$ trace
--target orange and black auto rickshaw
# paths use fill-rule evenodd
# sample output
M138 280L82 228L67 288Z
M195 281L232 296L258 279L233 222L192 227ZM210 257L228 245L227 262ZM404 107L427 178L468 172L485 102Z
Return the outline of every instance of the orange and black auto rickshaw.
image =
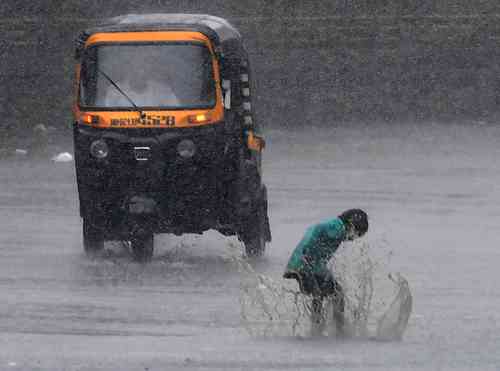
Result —
M74 108L74 139L76 172L83 229L84 250L92 256L104 248L104 241L111 240L129 241L135 259L144 261L153 257L154 233L201 233L212 228L225 235L236 235L243 243L248 255L262 255L271 237L267 209L267 192L262 180L261 155L265 144L256 121L252 105L252 84L249 60L239 32L225 20L213 16L178 14L147 14L115 17L80 33L76 45L76 100Z

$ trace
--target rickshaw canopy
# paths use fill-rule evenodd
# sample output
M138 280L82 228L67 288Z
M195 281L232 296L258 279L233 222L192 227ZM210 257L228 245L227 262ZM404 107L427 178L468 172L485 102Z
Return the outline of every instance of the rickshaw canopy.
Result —
M87 41L93 34L100 33L131 32L177 31L193 31L202 33L209 38L213 45L218 57L224 60L234 60L234 62L247 59L247 53L243 46L241 35L229 22L224 19L215 16L194 14L129 14L121 16L105 19L98 24L83 31L79 35L76 41L76 46L75 55L76 59L80 59Z

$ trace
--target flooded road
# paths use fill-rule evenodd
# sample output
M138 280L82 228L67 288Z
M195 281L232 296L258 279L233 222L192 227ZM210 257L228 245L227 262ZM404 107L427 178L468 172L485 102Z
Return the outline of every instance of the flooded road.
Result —
M500 260L499 238L500 220L500 128L479 123L465 125L422 124L418 126L360 125L288 132L274 129L268 132L264 168L269 194L273 241L264 260L254 263L256 270L278 279L290 252L308 225L352 207L362 207L370 216L371 228L366 238L372 247L383 243L393 251L392 265L409 279L414 298L414 309L404 341L387 343L356 340L277 338L251 338L240 324L239 295L241 275L232 257L243 253L239 241L212 232L199 236L156 236L154 261L146 265L134 263L128 250L119 244L108 246L107 257L93 261L84 257L73 164L22 160L1 160L0 172L0 370L289 370L497 370L500 365L500 289L496 282Z

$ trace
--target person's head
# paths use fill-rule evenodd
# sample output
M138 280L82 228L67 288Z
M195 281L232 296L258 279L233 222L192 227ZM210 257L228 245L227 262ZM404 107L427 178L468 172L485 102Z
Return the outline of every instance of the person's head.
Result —
M346 239L351 240L360 237L366 233L368 229L368 216L363 210L359 209L349 209L340 214L339 217L345 225L346 231Z

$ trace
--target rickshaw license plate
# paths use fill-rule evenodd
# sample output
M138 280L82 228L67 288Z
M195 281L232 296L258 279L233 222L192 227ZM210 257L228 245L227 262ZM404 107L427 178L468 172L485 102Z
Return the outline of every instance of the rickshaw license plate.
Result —
M139 196L135 196L130 199L128 206L128 211L132 214L148 214L153 213L156 209L156 203L153 199L145 197Z

